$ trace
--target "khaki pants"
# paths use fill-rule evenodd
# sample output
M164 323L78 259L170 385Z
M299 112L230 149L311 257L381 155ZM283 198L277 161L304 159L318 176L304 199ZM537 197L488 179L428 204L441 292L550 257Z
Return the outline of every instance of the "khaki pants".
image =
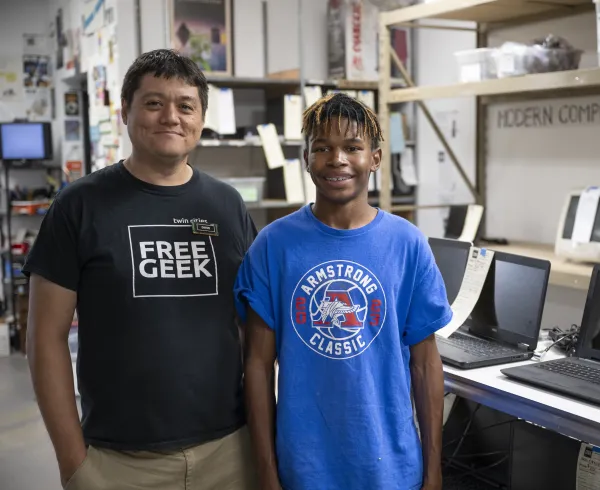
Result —
M191 448L174 452L125 452L89 447L87 457L65 486L65 490L140 490L144 489L167 490L256 490L258 487L256 483L248 430L244 427L236 432L219 440L214 441Z

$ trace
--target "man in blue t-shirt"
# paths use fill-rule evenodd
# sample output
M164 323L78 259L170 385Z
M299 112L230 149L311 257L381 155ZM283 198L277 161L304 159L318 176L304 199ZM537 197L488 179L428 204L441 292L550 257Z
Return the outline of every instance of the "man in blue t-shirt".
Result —
M250 248L239 271L235 288L237 309L246 326L245 386L249 425L257 460L262 490L441 490L441 451L443 400L443 370L433 333L450 321L452 314L441 277L425 236L408 221L368 205L369 175L380 167L382 134L375 114L360 102L340 93L323 98L305 111L303 125L306 141L305 162L317 190L316 202L264 228ZM279 362L277 406L275 402L274 360ZM422 444L413 418L412 389L421 433Z

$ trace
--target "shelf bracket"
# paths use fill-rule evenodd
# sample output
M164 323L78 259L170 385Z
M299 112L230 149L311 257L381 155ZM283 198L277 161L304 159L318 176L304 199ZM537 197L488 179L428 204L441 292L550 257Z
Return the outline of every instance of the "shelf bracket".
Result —
M448 142L447 139L440 129L426 105L422 100L417 100L416 102L423 112L426 118L442 144L442 145L474 198L476 202L479 202L479 194L467 175L465 171ZM409 74L401 60L399 58L395 51L390 49L391 56L394 63L400 72L408 87L415 87L415 84Z

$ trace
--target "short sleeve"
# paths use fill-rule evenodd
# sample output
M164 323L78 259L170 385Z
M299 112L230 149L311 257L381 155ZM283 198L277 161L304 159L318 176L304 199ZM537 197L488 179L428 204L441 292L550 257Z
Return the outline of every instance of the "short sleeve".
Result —
M441 274L437 266L432 252L426 239L422 237L419 241L418 250L417 268L404 335L404 344L411 346L419 343L435 332L449 323L452 318L452 311L448 302L446 290Z
M267 233L263 230L252 244L244 258L238 272L235 283L234 290L236 309L239 317L244 324L247 319L247 309L249 305L265 322L271 329L275 329L274 314L274 309L270 290Z
M77 291L80 273L78 251L78 236L75 227L61 206L60 202L55 199L43 219L39 232L24 264L23 272L28 278L32 274L37 274L52 282L70 290Z

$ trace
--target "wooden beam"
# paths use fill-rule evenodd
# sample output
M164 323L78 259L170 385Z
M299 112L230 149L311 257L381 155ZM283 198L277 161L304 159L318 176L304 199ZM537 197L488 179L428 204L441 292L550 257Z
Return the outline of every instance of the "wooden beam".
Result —
M473 196L478 203L479 201L479 196L477 191L458 160L454 152L448 143L446 138L435 121L429 110L423 101L418 100L417 103L423 112L426 118L442 144L445 150ZM395 51L390 50L392 59L404 78L409 87L414 87L415 85L412 79L401 61Z
M391 174L392 170L391 163L390 126L389 105L389 95L391 88L391 66L390 51L392 53L389 29L383 22L380 22L379 36L380 58L379 68L380 72L379 83L379 121L384 139L381 144L382 153L382 157L380 169L379 204L382 210L390 212L392 204L391 201Z

